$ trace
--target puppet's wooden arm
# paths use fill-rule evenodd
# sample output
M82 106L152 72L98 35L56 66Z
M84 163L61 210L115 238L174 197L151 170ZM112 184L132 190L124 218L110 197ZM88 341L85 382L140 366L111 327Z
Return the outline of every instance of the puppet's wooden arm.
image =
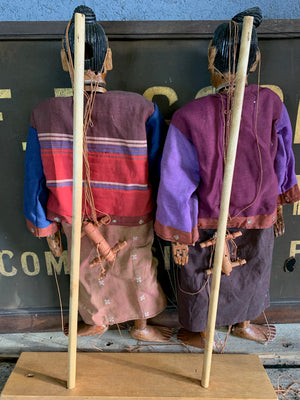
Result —
M274 227L274 233L275 237L278 237L283 235L285 231L285 227L283 215L283 209L282 205L278 205L277 208L277 220L274 224L273 229Z
M229 276L231 272L234 267L246 264L246 260L244 259L239 259L232 261L231 262L230 253L227 242L228 240L232 240L242 235L242 232L238 231L232 233L226 234L224 246L224 252L222 264L222 271L225 275ZM200 243L200 247L203 248L215 245L216 241L216 235L215 237L204 242ZM207 275L213 274L212 273L213 269L211 268L205 271Z
M48 245L51 252L55 257L59 257L62 255L63 249L60 230L58 230L58 231L46 237Z
M98 228L101 225L109 223L108 217L104 217L98 221L98 225L96 225L90 221L83 221L82 227L83 231L83 236L85 233L94 244L99 254L99 257L97 257L92 261L90 265L93 266L97 264L102 261L108 261L112 262L115 260L117 252L123 248L127 244L126 241L122 242L118 242L112 249L101 233Z

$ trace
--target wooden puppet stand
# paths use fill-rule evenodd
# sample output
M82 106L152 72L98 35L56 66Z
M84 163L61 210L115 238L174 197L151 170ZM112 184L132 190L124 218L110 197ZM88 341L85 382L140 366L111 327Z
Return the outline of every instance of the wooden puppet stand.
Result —
M227 399L272 400L277 398L266 373L257 355L223 354L212 355L212 346L215 322L208 324L208 328L207 346L204 354L144 353L76 353L77 328L78 272L79 267L78 254L73 256L72 271L76 270L77 276L71 278L71 301L70 312L69 353L36 353L32 352L22 353L2 393L1 400L62 399L66 398L75 400L102 399L112 400L117 399L198 399ZM219 265L214 265L214 278L218 269L220 274L224 248L224 242L220 244ZM80 241L81 221L78 221L79 242L75 249L80 250ZM79 206L81 201L82 182L79 180L78 186L79 190ZM212 287L212 293L218 294L217 284ZM82 171L74 173L74 177L82 177ZM81 209L72 214L81 216ZM215 304L217 303L217 296L212 296ZM211 372L211 385L207 385ZM217 253L219 234L218 232L216 248ZM78 160L82 160L82 154L79 154ZM210 313L214 318L215 309ZM225 229L222 236L225 238ZM75 267L77 262L77 271Z
M205 399L274 400L278 398L257 355L223 354L212 355L211 383L207 390L200 385L202 354L153 353L77 353L77 368L76 387L72 389L66 389L68 365L67 353L22 353L2 393L1 400L23 400L70 399L83 400L146 399L169 399Z

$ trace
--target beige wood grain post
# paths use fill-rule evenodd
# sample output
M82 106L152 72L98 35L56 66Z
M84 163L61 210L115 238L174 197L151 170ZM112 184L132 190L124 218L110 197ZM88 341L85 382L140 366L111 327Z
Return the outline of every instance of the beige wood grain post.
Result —
M85 39L85 15L77 13L75 15L75 28L74 41L75 45L74 58L74 67L73 122L73 197L72 220L72 238L71 259L70 282L69 322L68 364L68 377L67 386L69 390L75 387L76 377L77 334L78 312L79 276L82 214L82 193L83 149L83 123L84 101L84 61Z
M201 384L204 388L208 388L209 384L214 337L217 312L223 255L230 199L232 183L236 154L239 132L243 101L250 47L253 22L253 17L245 16L243 23L243 27L238 65L236 77L236 87L235 89L229 140L227 153L227 157L224 175L219 217L213 270L213 274L209 307L207 327L207 332L204 355Z

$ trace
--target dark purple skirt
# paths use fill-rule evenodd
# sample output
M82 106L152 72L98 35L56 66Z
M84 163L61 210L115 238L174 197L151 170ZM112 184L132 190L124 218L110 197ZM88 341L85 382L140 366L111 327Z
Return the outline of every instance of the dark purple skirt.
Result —
M236 323L256 319L269 305L269 288L274 240L273 226L267 229L256 229L250 230L232 229L228 231L242 231L243 235L235 239L237 247L237 256L248 261L245 265L234 267L229 277L222 273L221 279L216 326L232 325ZM213 237L215 230L199 230L199 239L195 246L189 246L189 263L178 270L178 306L179 320L182 327L193 332L206 331L211 281L212 275L206 285L207 275L204 271L210 267L212 256L212 247L201 249L198 244Z

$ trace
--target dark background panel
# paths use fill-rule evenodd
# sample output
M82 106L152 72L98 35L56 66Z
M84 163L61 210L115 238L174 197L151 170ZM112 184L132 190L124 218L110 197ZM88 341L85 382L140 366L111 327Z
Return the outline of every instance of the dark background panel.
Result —
M45 239L35 239L25 227L22 200L25 154L22 143L26 141L31 111L43 98L54 96L54 88L66 88L70 86L68 74L62 71L60 64L60 38L65 24L48 23L44 26L47 34L43 33L43 25L1 23L0 28L0 70L0 89L11 89L12 98L0 98L0 112L4 115L0 125L0 181L2 190L0 200L0 283L0 330L13 331L20 329L46 329L55 325L59 319L59 303L56 285L49 260L50 255ZM169 23L163 27L155 23L116 23L107 26L113 55L114 70L108 73L108 88L134 91L142 94L150 87L165 87L173 90L178 99L170 105L167 96L157 95L152 99L157 102L165 118L169 120L175 110L194 98L199 90L210 85L207 63L207 49L210 37L218 21L205 24L185 23ZM296 124L299 99L299 24L287 22L283 25L274 24L273 32L271 23L266 24L259 43L262 55L260 83L280 86L284 94L284 100L290 115L293 128ZM287 322L286 310L289 310L289 322L299 322L300 296L298 286L300 271L300 255L296 254L296 269L293 273L283 272L284 261L290 256L290 241L300 240L299 216L293 215L293 205L284 208L286 235L276 240L271 285L271 293L275 322ZM156 244L156 255L159 260L159 278L170 299L171 309L175 299L170 280L174 286L177 280L173 268L168 272L164 271L161 251L168 243ZM65 311L68 305L69 277L63 266L58 276L59 285ZM295 143L294 150L296 157L296 173L300 176L300 145ZM254 73L249 79L250 83L258 83L258 74Z

